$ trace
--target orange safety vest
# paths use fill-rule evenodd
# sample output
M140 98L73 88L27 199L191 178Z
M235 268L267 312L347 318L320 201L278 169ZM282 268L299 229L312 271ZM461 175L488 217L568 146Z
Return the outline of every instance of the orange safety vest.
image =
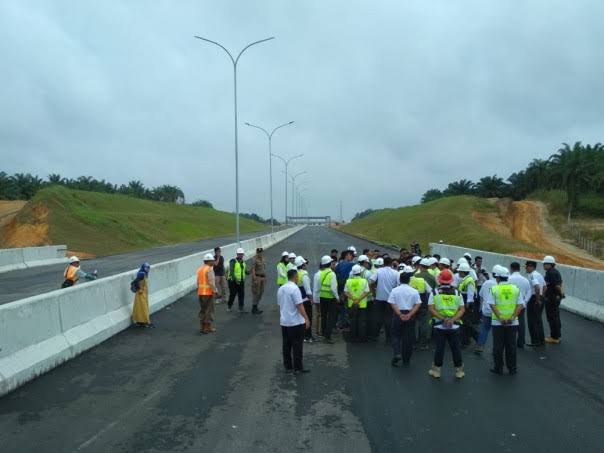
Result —
M212 267L205 264L199 268L197 272L197 276L198 294L200 296L209 296L213 295L213 287L209 284L209 280L208 275Z
M65 280L73 281L74 286L78 279L77 273L78 269L78 268L74 266L70 265L65 269L64 276Z

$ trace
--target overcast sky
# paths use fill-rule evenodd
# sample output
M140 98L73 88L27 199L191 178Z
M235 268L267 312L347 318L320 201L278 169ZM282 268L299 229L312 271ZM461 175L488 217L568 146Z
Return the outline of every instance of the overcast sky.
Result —
M603 142L604 108L604 1L482 1L350 1L232 1L4 0L0 1L0 171L40 174L58 173L70 177L89 175L121 184L136 178L148 185L179 184L189 200L207 198L219 209L234 210L234 158L232 65L221 49L193 38L194 34L214 39L236 52L250 42L274 35L277 39L249 49L239 61L239 87L241 211L269 216L267 139L261 132L242 125L247 121L270 128L293 119L296 123L275 133L272 151L285 157L301 153L305 156L290 165L293 172L309 172L297 179L307 187L305 195L310 214L339 216L339 201L343 201L345 219L366 208L394 207L417 203L425 190L462 178L475 179L495 173L505 178L537 157L546 158L564 142ZM275 216L282 219L284 208L283 163L273 160Z

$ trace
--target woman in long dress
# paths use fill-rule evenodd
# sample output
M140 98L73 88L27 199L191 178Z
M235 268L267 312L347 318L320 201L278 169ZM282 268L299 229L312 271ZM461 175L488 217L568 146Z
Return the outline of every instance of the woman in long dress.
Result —
M137 274L134 284L137 289L135 296L132 314L132 320L135 325L142 327L153 327L150 318L148 296L148 279L150 268L150 263L144 263L141 267Z

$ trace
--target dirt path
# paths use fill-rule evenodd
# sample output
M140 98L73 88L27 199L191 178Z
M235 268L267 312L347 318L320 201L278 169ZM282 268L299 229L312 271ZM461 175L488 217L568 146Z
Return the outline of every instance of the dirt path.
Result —
M521 251L510 251L511 254L539 259L543 258L544 253L553 255L560 263L604 270L604 262L590 255L585 251L563 240L547 220L547 208L543 203L534 201L524 201L496 200L501 213L501 218L485 220L477 218L484 226L501 234L502 227L507 229L512 238L528 243L541 250L543 254L525 252Z

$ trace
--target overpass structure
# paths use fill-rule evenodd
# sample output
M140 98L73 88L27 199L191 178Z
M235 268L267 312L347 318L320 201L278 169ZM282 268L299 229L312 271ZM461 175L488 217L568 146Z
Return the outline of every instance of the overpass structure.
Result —
M286 224L291 225L329 225L332 221L331 216L306 216L300 217L288 216L286 220Z

